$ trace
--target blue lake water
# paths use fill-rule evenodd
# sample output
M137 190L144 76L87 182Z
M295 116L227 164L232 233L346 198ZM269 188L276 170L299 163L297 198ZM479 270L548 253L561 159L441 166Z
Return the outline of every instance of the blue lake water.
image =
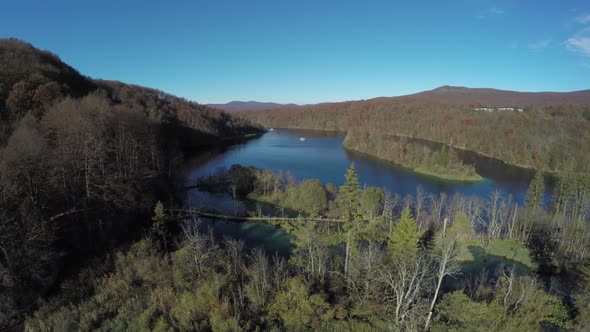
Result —
M325 183L332 183L339 186L344 183L344 175L350 164L354 162L362 185L383 187L392 193L397 193L403 196L416 194L416 189L420 184L425 191L435 195L444 192L450 196L456 193L488 197L496 188L522 204L532 174L515 169L501 163L471 156L478 172L485 180L477 182L461 182L444 180L419 174L405 168L362 154L348 151L343 148L344 133L298 130L276 129L248 142L198 156L185 164L186 185L192 185L198 177L211 174L221 167L228 168L235 164L292 173L299 180L316 178ZM201 218L200 228L205 231L209 228L219 240L227 237L244 240L246 248L262 247L270 254L278 254L285 257L289 255L293 247L289 236L281 228L263 223L242 223ZM255 203L244 201L234 201L229 194L218 193L212 194L194 189L187 192L186 205L201 208L211 208L231 214L261 208Z
M444 191L449 197L456 193L486 197L497 189L506 195L510 195L518 202L523 203L530 180L530 175L500 164L495 164L484 160L475 165L478 173L484 177L483 181L473 182L450 181L419 174L405 168L359 153L349 151L343 148L344 133L298 130L276 129L246 143L233 146L223 151L213 153L207 158L198 160L188 164L187 183L191 183L198 177L212 173L219 167L229 168L232 164L238 164L277 171L290 172L299 180L315 178L325 183L332 183L338 186L344 183L344 175L351 162L355 164L361 185L382 187L393 193L398 193L403 197L407 195L415 196L418 185L422 186L426 192L436 195ZM299 138L304 137L304 142Z

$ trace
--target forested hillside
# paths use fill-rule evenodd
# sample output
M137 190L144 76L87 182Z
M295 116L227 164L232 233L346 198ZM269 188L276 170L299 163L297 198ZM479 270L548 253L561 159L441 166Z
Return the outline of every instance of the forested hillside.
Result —
M447 87L419 94L395 98L378 98L369 100L324 104L301 108L240 112L240 116L269 127L302 128L349 131L346 140L347 147L403 164L405 159L418 159L422 149L415 149L408 145L391 150L392 139L396 136L407 136L440 142L454 147L463 148L500 159L512 164L552 172L569 171L590 173L590 104L588 91L568 93L521 93L484 89L451 88ZM492 104L495 97L498 101Z
M146 223L142 217L150 213L157 198L170 199L177 170L187 149L195 150L248 134L259 133L258 128L222 112L151 89L116 82L96 81L81 75L54 55L17 40L0 40L0 322L32 306L60 277L60 273L82 258L104 253L121 242L140 237Z
M407 98L411 98L436 101L442 101L466 105L470 104L479 105L484 105L488 107L508 107L519 106L522 108L527 106L544 107L553 105L582 104L590 104L590 90L585 90L569 92L522 92L485 88L471 88L452 86L443 86L435 89L401 97L402 99Z
M555 197L555 209L542 208L543 179L539 172L530 185L525 206L521 207L497 190L488 197L433 195L418 187L416 197L401 197L377 187L361 188L353 165L347 170L345 183L339 187L312 179L299 182L281 173L236 165L199 179L208 189L275 204L279 215L290 212L301 217L277 222L291 236L294 248L288 259L257 248L248 248L241 239L215 237L213 229L203 233L199 218L184 218L165 214L164 203L155 206L152 230L130 248L86 266L81 273L64 284L60 292L26 320L26 331L51 330L247 331L251 330L290 331L585 331L590 324L588 251L590 242L586 210L589 204L590 182L567 179L568 187L578 193L573 195L563 191ZM164 231L181 223L181 232Z
M510 105L515 111L498 111L502 105L459 103L454 98L466 91L449 87L434 93L452 98L413 96L311 106L303 108L249 112L240 118L148 88L84 77L54 55L15 40L0 40L0 330L15 328L28 331L77 330L215 331L242 330L510 331L586 329L590 322L589 216L590 178L589 170L590 112L586 105ZM342 187L312 179L299 182L291 174L235 165L199 179L197 186L238 203L244 199L273 208L275 221L287 214L299 217L277 223L292 240L293 248L288 258L258 249L247 250L243 241L203 233L198 220L181 215L174 194L184 155L262 132L250 119L269 126L348 130L345 146L414 167L433 167L440 172L475 176L447 146L462 147L515 163L544 170L559 171L550 203L544 204L544 176L538 171L529 187L523 206L496 190L487 197L432 195L418 187L415 197L403 197L376 187L361 187L353 164L347 171ZM411 137L445 143L441 149L431 149ZM260 211L246 211L247 215L262 217Z
M207 104L207 106L215 108L221 109L228 112L234 112L250 110L273 109L295 107L299 107L299 105L293 104L282 104L270 102L243 101L242 101L234 101L223 104Z

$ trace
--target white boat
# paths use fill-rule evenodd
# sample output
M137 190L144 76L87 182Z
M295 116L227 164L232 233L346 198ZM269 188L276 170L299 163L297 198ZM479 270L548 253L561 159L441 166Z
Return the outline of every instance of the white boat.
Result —
M274 128L271 128L268 130L273 131L274 131Z
M300 137L299 140L301 141L305 141L305 137Z

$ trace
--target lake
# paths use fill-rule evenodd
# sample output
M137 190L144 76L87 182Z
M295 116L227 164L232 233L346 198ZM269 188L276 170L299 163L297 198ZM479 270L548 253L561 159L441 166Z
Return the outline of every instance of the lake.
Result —
M186 185L193 184L198 177L212 173L221 167L228 168L235 164L292 173L299 180L316 178L325 183L333 183L339 186L344 183L344 175L350 164L354 161L361 185L382 187L391 192L403 196L416 194L416 189L420 184L425 191L435 195L444 192L450 196L456 193L486 197L497 189L507 195L511 195L517 202L523 203L532 173L484 158L474 159L473 154L469 157L484 180L476 182L462 182L445 180L419 174L405 168L359 153L348 151L343 148L344 133L303 130L276 129L259 137L240 144L200 155L185 164ZM292 247L288 236L280 228L267 224L224 222L203 219L201 228L211 227L216 237L221 238L226 236L243 239L247 247L261 246L269 252L286 256ZM186 205L197 207L208 207L233 213L262 208L250 202L234 202L228 194L211 194L194 189L187 192Z
M223 151L216 151L187 163L187 183L193 183L196 178L213 172L220 167L228 168L234 164L238 164L277 171L290 172L299 180L316 178L325 183L332 183L338 186L344 184L344 175L351 162L355 164L361 185L382 187L391 192L403 196L416 194L416 189L420 184L426 192L437 195L443 191L449 196L457 193L487 197L497 188L506 195L510 194L519 203L523 203L532 173L483 158L471 162L475 163L477 172L485 179L481 181L473 182L450 181L416 173L408 169L359 153L349 151L343 148L344 133L301 130L276 129L260 137L238 145L232 146ZM300 137L306 137L303 142Z

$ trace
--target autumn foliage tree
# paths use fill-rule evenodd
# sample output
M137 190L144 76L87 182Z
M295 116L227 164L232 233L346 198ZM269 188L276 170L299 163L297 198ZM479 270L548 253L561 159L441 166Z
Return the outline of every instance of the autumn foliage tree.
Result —
M147 224L144 217L150 214L156 199L172 190L176 173L183 160L183 150L197 151L205 146L218 145L248 133L256 133L260 130L244 119L236 119L222 112L155 90L117 82L97 81L83 76L51 53L39 50L21 41L0 39L0 153L0 322L32 304L55 283L60 266L102 253L122 242L138 236ZM149 112L154 108L162 111L161 121L150 121Z

